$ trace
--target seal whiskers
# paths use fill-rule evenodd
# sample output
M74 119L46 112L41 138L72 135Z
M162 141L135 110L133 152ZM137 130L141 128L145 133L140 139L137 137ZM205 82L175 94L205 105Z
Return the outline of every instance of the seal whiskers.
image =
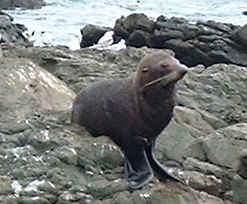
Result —
M176 77L176 73L171 73L167 75L159 78L150 82L149 82L143 86L143 90L148 87L151 86L158 84L156 83L160 83L164 86L165 86L171 82Z

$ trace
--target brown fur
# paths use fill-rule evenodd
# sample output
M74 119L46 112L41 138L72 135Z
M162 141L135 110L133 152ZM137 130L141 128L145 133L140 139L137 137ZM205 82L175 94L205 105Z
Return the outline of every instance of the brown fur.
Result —
M94 136L98 136L103 135L108 136L118 145L124 150L131 147L138 141L154 141L159 134L168 124L172 117L175 103L175 86L177 81L181 79L186 72L186 67L173 57L165 52L161 51L145 56L139 64L137 72L128 78L113 80L107 80L93 84L90 88L85 89L80 92L74 101L72 115L72 122L83 126ZM176 73L164 85L160 82L156 80L171 73Z

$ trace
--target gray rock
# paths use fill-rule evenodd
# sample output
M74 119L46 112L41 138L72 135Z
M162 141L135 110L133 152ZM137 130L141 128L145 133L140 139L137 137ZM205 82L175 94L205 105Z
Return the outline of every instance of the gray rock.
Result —
M53 111L61 112L67 110L71 107L72 100L75 95L72 91L68 89L64 83L56 78L48 72L30 61L25 59L1 58L1 64L0 68L1 72L0 80L1 88L0 92L1 104L0 108L1 112L0 120L3 122L0 125L1 129L6 133L11 132L13 133L13 129L18 129L14 132L21 132L32 127L29 123L32 118L39 116L39 113ZM44 141L48 139L45 131L39 136ZM12 66L8 67L11 62Z
M100 199L100 200L110 196L115 193L124 191L128 189L127 183L120 180L117 180L113 182L109 182L105 180L98 180L93 182L92 182L87 185L87 190L86 192L91 194L95 199Z
M240 46L243 46L244 49L247 45L247 24L243 26L237 30L232 34L232 38L236 41L239 42Z
M125 39L127 39L132 32L136 30L142 30L149 33L152 32L154 25L153 21L152 21L144 14L135 14L135 13L125 17L127 18L122 17L116 21L116 23L114 27L114 33L115 31L116 35L121 36Z
M7 195L13 193L14 191L11 184L11 178L7 176L1 176L0 179L0 195Z
M136 70L136 65L145 54L153 51L153 49L143 48L139 49L130 47L120 51L102 51L87 49L72 51L63 47L40 48L36 47L24 47L12 45L5 45L3 51L0 67L2 75L0 77L0 113L0 178L6 178L2 183L7 188L1 188L0 202L7 200L11 203L33 203L34 198L43 203L96 203L100 204L121 203L171 203L222 204L243 203L245 198L246 164L245 152L246 146L246 103L246 70L238 66L218 64L205 69L201 66L194 67L178 87L178 105L175 109L172 122L159 138L157 148L157 157L161 163L166 164L169 171L179 176L187 182L187 186L169 181L162 183L154 179L142 189L132 193L128 190L126 182L123 178L123 158L119 150L107 137L93 138L85 130L70 125L70 106L75 94L68 86L77 92L81 87L85 87L96 81L104 79L126 77ZM238 179L244 185L238 185ZM181 18L176 22L182 22ZM16 196L11 197L10 193Z
M210 123L210 125L216 129L229 125L247 121L246 112L247 107L245 102L247 94L246 92L247 84L245 83L247 75L246 69L235 65L216 64L206 69L201 70L197 68L187 74L183 81L181 81L181 86L179 90L178 103L182 105L196 110L203 114L202 117ZM217 122L213 118L218 118ZM207 115L206 115L202 112L207 112Z
M239 163L237 169L238 167L238 174L242 176L242 177L246 179L247 177L247 149L243 149L240 153Z
M27 29L24 25L18 24L12 24L13 18L7 14L3 12L0 12L0 44L5 43L11 44L10 43L20 44L28 46L32 45L32 44L23 34ZM1 57L1 53L0 55Z
M203 145L203 148L207 156L208 161L217 165L237 170L237 165L236 161L238 161L240 157L242 150L246 148L247 142L246 137L247 139L247 123L241 123L221 129L218 130L214 133L205 138Z
M91 46L97 43L99 40L106 32L111 30L110 28L104 27L88 24L82 29L81 30L82 40L81 38L80 47L82 48Z
M44 0L24 0L26 1L20 0L1 0L0 4L0 8L3 9L8 9L13 8L20 7L28 9L36 9L40 8L45 5L45 4Z
M48 204L50 203L47 199L36 196L34 197L23 197L18 199L18 203L23 204L33 204L37 203L44 204Z
M233 194L234 202L239 203L243 203L245 204L247 200L247 196L246 192L247 186L247 181L242 179L241 177L236 176L232 182L232 183Z

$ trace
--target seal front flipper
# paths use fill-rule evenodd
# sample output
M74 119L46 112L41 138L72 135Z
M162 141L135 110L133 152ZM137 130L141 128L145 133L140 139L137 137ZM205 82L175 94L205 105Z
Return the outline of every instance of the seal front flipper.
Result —
M124 168L126 180L128 181L130 188L134 190L139 189L149 182L153 177L153 173L150 165L147 158L144 146L139 144L133 143L132 143L130 147L126 148L124 151L125 159L125 163Z
M146 150L146 154L150 164L155 174L158 178L159 180L163 181L167 179L168 179L185 184L185 182L173 175L169 173L165 166L164 166L156 159L154 154L155 142L151 142L153 143L147 145Z

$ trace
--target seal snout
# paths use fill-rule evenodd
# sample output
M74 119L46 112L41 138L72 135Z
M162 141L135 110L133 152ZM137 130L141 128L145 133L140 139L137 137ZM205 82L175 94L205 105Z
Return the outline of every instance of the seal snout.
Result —
M176 66L175 70L178 75L178 80L182 79L184 76L188 71L188 67L187 66L183 64L178 64L180 65Z

